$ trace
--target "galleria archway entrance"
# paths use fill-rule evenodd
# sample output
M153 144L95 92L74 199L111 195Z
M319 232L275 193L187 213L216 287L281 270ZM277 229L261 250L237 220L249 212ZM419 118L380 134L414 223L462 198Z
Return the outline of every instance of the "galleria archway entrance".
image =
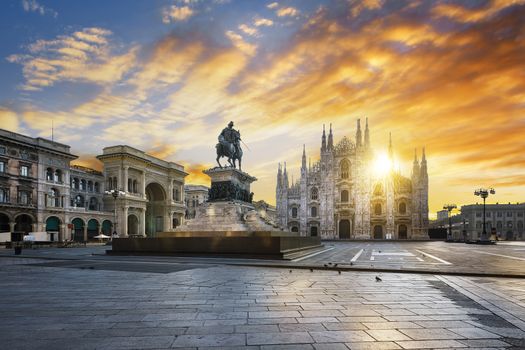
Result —
M160 184L156 183L150 183L146 188L146 197L148 201L146 208L146 235L151 237L156 235L157 233L165 230L164 225L164 221L166 196L166 192Z
M346 220L340 220L339 225L339 238L342 239L350 239L350 221L345 219Z

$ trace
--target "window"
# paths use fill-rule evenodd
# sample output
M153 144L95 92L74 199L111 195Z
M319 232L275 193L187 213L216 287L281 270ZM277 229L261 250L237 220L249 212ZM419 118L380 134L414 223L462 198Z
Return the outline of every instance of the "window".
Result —
M179 202L181 200L180 197L180 190L178 188L174 188L173 191L173 200Z
M482 215L482 213L480 212L476 212L476 217L481 217Z
M501 221L498 221L497 224L497 229L501 230L503 225Z
M52 168L47 168L46 171L46 181L53 181L53 175L54 173Z
M349 174L350 164L348 160L344 159L341 163L340 170L341 178L343 179L347 179L349 178Z
M514 227L513 226L513 223L510 221L507 222L507 227L510 228Z
M133 180L132 186L133 190L132 192L134 193L138 193L138 185L137 180Z
M523 217L523 212L518 212L517 215L517 217Z
M314 187L313 189L312 187L311 194L311 200L317 200L318 198L318 189Z
M113 181L111 177L110 177L108 181L108 189L111 190L113 189Z
M98 201L96 197L91 197L89 201L89 210L98 210Z
M507 217L512 217L512 215L513 217L512 212L507 212Z
M405 214L406 212L406 203L402 202L399 205L399 213L401 214Z
M503 216L502 212L498 212L497 215L497 217L502 217Z
M0 154L6 154L6 148L2 146L1 148L0 146Z
M86 184L86 180L82 179L80 182L80 188L82 191L86 191L87 186Z
M482 223L478 221L477 223L476 221L476 228L479 229L481 228L482 224Z
M345 203L349 201L349 192L347 190L343 190L342 192L341 190L341 202L344 202Z
M375 204L374 209L374 214L377 215L381 215L382 211L382 208L380 203L376 203L378 204Z
M19 204L25 205L29 205L30 203L30 193L26 191L19 191L18 196L18 200Z
M5 188L0 188L0 203L9 203L9 190Z
M292 210L292 217L295 218L297 217L298 211L296 207L293 207Z
M51 188L47 196L47 206L50 207L61 207L61 201L60 194L58 190L54 188Z
M54 173L54 181L58 183L62 182L62 174L61 170L57 169Z
M311 217L317 217L317 207L311 207Z
M30 176L29 175L29 167L24 165L23 164L20 168L20 175L26 177Z
M128 192L133 192L133 180L129 178L128 179Z
M4 173L6 170L6 163L4 161L0 161L0 173Z
M88 181L88 190L89 192L93 192L93 183L92 181Z
M97 193L101 192L100 191L100 186L98 182L95 182L94 185L94 191Z
M523 221L518 221L517 223L517 227L519 231L523 231Z
M112 186L114 187L110 188L116 190L118 187L117 177L113 177Z
M486 217L491 217L491 212L487 212L486 215Z
M80 182L78 178L74 178L74 188L78 190L80 186Z

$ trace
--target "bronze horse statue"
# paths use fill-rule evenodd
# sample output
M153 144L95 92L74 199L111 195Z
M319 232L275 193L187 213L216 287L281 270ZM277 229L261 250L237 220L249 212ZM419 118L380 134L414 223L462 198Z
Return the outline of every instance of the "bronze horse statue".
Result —
M234 143L221 142L217 143L216 148L217 157L216 160L219 166L219 167L223 167L219 160L222 157L227 157L229 163L231 167L236 168L236 160L238 160L239 170L242 170L241 166L242 162L242 157L243 153L240 144L240 132L235 131L235 139Z

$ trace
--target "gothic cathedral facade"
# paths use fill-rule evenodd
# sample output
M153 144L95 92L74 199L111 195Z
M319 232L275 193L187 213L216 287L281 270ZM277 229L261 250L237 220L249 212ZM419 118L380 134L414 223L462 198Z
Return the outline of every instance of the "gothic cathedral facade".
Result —
M331 125L327 139L323 126L320 160L314 164L307 165L305 148L303 150L300 180L290 185L285 163L283 168L279 163L276 191L276 213L279 224L293 232L299 232L301 236L320 236L324 239L428 239L428 181L427 164L424 147L420 163L415 155L411 178L404 177L398 170L391 168L379 175L373 173L374 164L367 119L363 138L359 119L358 118L355 143L345 136L338 144L334 145ZM393 147L390 139L388 161L393 162Z

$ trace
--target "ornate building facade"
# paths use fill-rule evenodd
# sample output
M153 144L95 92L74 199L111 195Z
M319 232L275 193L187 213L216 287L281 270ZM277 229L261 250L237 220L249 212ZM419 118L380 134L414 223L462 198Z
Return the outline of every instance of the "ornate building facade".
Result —
M302 163L300 178L297 182L289 184L286 162L282 168L280 163L277 176L276 201L276 210L279 224L293 232L298 232L303 236L320 236L325 239L428 239L428 182L427 163L424 148L420 163L415 155L411 178L403 177L398 170L391 169L380 176L375 175L373 171L374 158L370 143L369 129L367 119L363 137L359 118L354 142L345 136L339 143L335 144L331 125L327 138L324 126L321 140L320 161L307 166L306 153L303 147ZM388 161L393 162L393 147L390 139Z

